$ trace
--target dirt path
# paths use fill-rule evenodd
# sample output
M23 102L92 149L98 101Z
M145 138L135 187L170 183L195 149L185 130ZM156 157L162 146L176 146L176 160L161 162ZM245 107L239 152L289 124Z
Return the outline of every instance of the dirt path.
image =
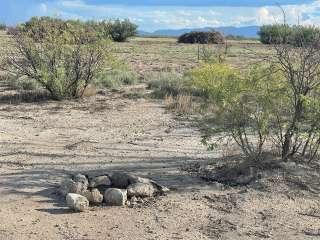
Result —
M289 200L286 194L277 194L241 188L231 188L223 191L220 185L214 184L209 185L195 177L188 176L179 170L185 163L205 161L213 157L217 157L217 153L208 153L200 143L200 133L187 122L176 121L171 113L167 113L160 102L143 99L135 100L125 99L116 93L108 96L100 96L80 102L47 102L36 104L0 105L0 239L6 240L15 239L134 239L282 239L316 239L320 231L320 216L300 215L312 209L319 209L319 201L314 198L297 197ZM68 174L75 172L106 172L124 170L152 178L174 190L168 196L155 199L138 208L94 208L88 212L80 214L73 214L64 207L63 200L55 194L56 185Z

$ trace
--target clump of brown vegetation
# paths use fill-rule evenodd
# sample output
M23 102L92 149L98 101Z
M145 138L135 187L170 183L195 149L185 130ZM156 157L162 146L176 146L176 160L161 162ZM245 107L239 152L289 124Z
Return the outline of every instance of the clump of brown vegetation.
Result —
M179 94L178 96L168 95L165 97L165 101L166 107L170 110L174 111L174 112L183 114L190 113L192 112L193 108L192 100L192 96L185 94Z
M195 32L186 33L182 35L178 38L178 43L183 43L196 44L194 43L203 44L224 44L225 42L225 40L221 33L216 31L203 32L199 32L193 31Z

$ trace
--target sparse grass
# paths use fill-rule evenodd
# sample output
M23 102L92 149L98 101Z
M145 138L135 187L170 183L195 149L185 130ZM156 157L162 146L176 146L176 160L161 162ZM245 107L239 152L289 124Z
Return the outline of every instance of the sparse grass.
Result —
M52 99L49 93L45 90L35 90L31 91L22 91L15 93L3 95L0 95L0 103L16 104L23 103L43 102L44 101L52 100Z
M113 70L108 72L107 72L100 75L98 79L96 79L95 84L98 88L118 88L122 85L130 85L137 84L139 81L139 75L132 71L122 70Z
M126 98L135 100L136 99L140 99L146 97L146 95L142 92L129 92L122 95Z
M21 90L36 90L42 87L40 87L40 86L35 80L26 78L25 77L21 78L17 78L12 76L7 75L3 75L3 79L4 83L11 87L12 89Z
M144 77L147 81L147 88L150 89L154 89L153 96L156 98L163 98L168 95L175 96L182 93L186 93L189 91L188 84L188 79L173 72L154 72Z
M99 89L109 88L114 89L118 89L123 85L132 85L136 84L141 80L147 83L148 87L154 91L153 96L162 99L166 96L189 95L197 95L188 85L190 79L186 73L193 68L199 65L198 54L198 45L182 44L177 44L177 38L162 37L160 38L154 37L133 37L130 42L120 43L114 43L112 49L112 54L127 66L124 68L116 68L105 72L96 79L93 84ZM227 40L227 61L236 66L242 68L257 60L257 55L267 54L271 51L269 46L262 45L258 41L250 40L243 40L239 41L231 40ZM38 87L32 82L21 79L12 82L13 87L23 90L33 90ZM0 32L0 51L6 44L10 44L10 37L4 32ZM208 47L217 47L212 45Z
M190 69L197 64L197 46L192 46L185 44L177 44L175 38L144 38L138 37L130 40L130 42L124 43L115 43L113 53L118 57L129 64L131 68L135 70L138 74L144 75L150 72L161 72L165 71L170 72L176 72L181 74Z
M199 64L198 55L198 45L186 44L178 44L176 38L135 37L130 40L130 42L122 43L115 43L113 50L114 55L125 61L136 72L142 75L146 75L152 72L175 72L181 75ZM233 65L241 67L241 68L249 65L253 62L258 60L257 55L268 55L272 50L270 46L266 46L262 44L257 40L243 40L239 41L231 40L227 40L227 57L229 62ZM211 46L209 47L219 47L217 46Z

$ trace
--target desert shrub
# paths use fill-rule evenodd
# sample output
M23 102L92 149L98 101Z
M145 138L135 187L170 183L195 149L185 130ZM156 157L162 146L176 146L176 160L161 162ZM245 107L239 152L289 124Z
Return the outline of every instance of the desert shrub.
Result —
M273 74L269 67L256 66L245 73L231 67L224 63L214 63L212 64L205 64L193 71L195 87L199 89L204 93L202 95L206 103L204 107L215 106L210 108L211 114L204 126L204 131L203 142L207 144L212 148L218 144L222 138L232 139L242 150L245 155L258 159L262 152L264 144L267 140L271 130L270 128L274 119L275 105L279 106L282 98L281 92L283 89L282 83L279 79L277 74ZM215 138L217 136L221 137Z
M302 44L306 44L310 43L318 36L320 31L318 28L311 26L291 26L284 24L276 24L272 25L266 25L262 26L259 32L260 40L263 44L291 44L295 46L302 46Z
M115 41L121 42L126 41L127 38L134 36L137 32L137 26L128 20L124 20L106 21L108 20L100 21L86 21L86 22L78 20L65 20L57 18L47 17L33 17L25 23L21 24L16 27L11 29L8 34L14 34L18 31L27 34L31 38L38 42L42 41L46 36L52 34L53 32L61 38L64 38L65 43L71 44L75 44L69 36L75 34L79 32L90 32L91 35L95 35L102 40L103 39L111 39Z
M320 125L319 121L320 113L320 55L319 38L315 38L311 43L303 43L304 39L298 39L304 44L298 48L289 44L275 45L275 55L270 63L257 65L247 70L237 70L224 63L207 63L193 70L194 86L202 92L202 96L205 101L204 106L210 110L208 120L201 124L204 133L203 142L214 148L223 138L231 139L240 146L244 154L258 160L263 151L268 149L266 145L270 148L277 149L283 160L298 156L311 161L318 156L320 145Z
M113 40L117 42L122 42L126 41L129 37L135 36L137 33L137 28L138 26L134 24L127 19L126 19L122 21L118 19L113 22L111 26L111 30L110 34Z
M7 33L6 31L7 35L14 35L18 33L19 31L20 30L16 27L8 27L7 29Z
M97 78L96 77L95 84L100 88L117 88L123 85L133 85L139 82L139 77L135 72L129 71L125 69L119 68L121 69L113 69L112 71L106 72L101 72Z
M296 35L299 47L288 45L274 45L275 54L274 61L279 65L279 71L283 73L287 86L286 92L289 100L287 105L278 116L278 120L280 128L277 133L277 142L281 149L282 158L287 160L290 157L298 155L304 157L308 156L312 161L317 156L320 143L319 118L320 114L320 101L319 97L320 91L319 84L320 86L320 32L314 32L311 38Z
M260 40L263 44L267 44L284 43L286 42L290 35L292 35L292 29L287 25L283 25L275 24L273 25L265 25L261 27L259 32L258 33Z
M207 32L194 32L186 33L182 35L178 38L178 43L185 43L196 44L194 43L203 44L223 44L224 42L224 38L221 33L220 33L216 31L211 31Z
M111 21L104 20L102 21L94 21L93 20L85 22L86 27L87 26L95 32L97 32L96 33L100 39L112 39L111 32L112 27L113 25Z
M14 31L18 32L22 33L37 42L40 42L48 37L47 36L53 35L59 38L64 43L74 44L74 42L70 42L74 39L69 37L71 32L77 31L81 31L80 21L73 21L67 22L61 19L48 17L33 17L25 23L18 25L15 30L13 30L13 34L16 35Z
M79 90L83 89L91 83L103 69L108 59L108 52L109 42L98 39L96 35L89 32L75 32L72 34L64 33L62 36L59 29L52 28L50 33L42 37L41 41L32 37L27 33L19 31L13 35L14 42L14 46L7 49L4 66L6 71L14 75L18 78L23 78L35 81L49 92L54 99L73 98L79 97ZM75 43L72 45L66 44L66 39L71 39L70 41Z
M222 63L226 61L226 50L225 46L221 45L203 45L198 47L198 60L200 60L206 63Z
M6 30L7 27L6 24L2 23L0 23L0 30Z

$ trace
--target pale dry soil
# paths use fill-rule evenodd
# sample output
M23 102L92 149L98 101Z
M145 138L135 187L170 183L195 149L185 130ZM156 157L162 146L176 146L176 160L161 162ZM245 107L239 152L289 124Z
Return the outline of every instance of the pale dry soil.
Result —
M319 195L309 193L291 194L287 191L262 190L243 187L232 188L206 182L181 171L180 167L188 163L202 162L219 157L220 152L207 152L200 142L200 133L190 122L176 119L174 114L166 111L162 102L149 99L132 100L123 98L119 93L109 93L105 96L99 95L93 98L79 101L73 101L9 104L0 104L0 240L39 239L90 239L94 240L105 239L247 239L318 239L320 235L320 218ZM70 174L79 172L92 173L108 173L119 170L134 173L151 178L172 189L168 195L152 199L144 205L134 208L122 207L93 207L90 211L83 213L73 213L65 207L64 200L55 193L56 188L61 180Z

